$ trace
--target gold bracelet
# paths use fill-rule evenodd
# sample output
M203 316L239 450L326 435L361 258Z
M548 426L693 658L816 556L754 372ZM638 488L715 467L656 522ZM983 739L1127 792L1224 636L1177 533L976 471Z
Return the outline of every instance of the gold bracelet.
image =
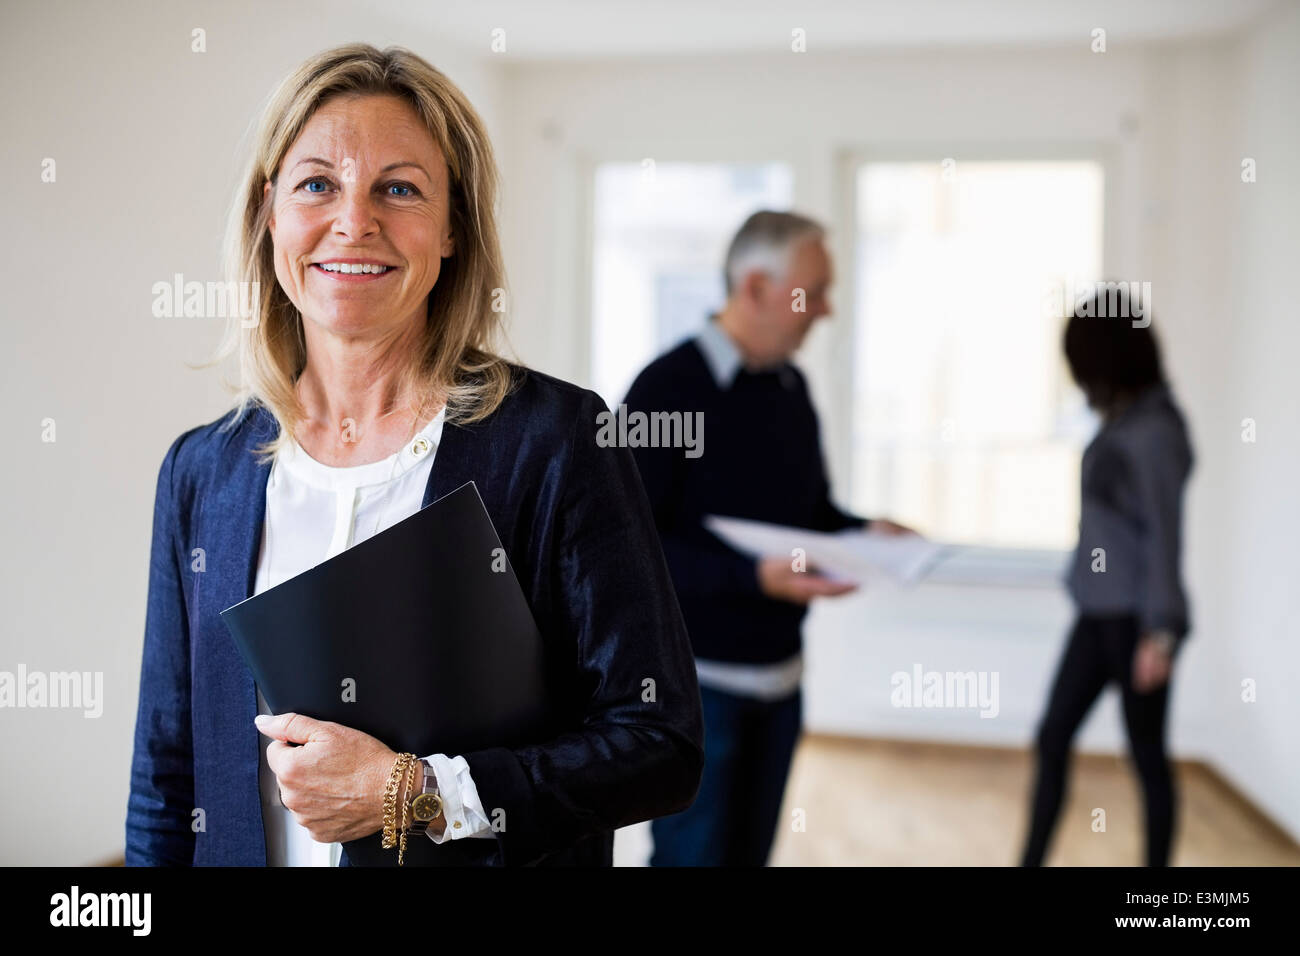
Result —
M397 755L386 786L384 803L382 847L386 849L392 848L397 844L396 825L396 809L398 785L403 773L409 766L409 761L415 759L414 754L402 753Z
M400 767L403 762L403 757L399 754L395 761L385 790L383 820L383 837L382 844L383 848L392 848L395 834L393 828L396 794L396 787Z
M416 772L422 769L421 762L412 755L408 763L406 778L406 786L402 801L402 816L400 832L399 866L403 865L409 827L408 822L408 816L412 801L411 795L416 785Z

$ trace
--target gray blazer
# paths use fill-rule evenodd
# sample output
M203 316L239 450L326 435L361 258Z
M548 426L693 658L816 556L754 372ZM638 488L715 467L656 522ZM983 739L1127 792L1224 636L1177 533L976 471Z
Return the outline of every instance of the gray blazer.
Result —
M1166 384L1151 386L1113 420L1104 424L1084 453L1081 470L1081 508L1078 546L1066 582L1080 613L1098 615L1135 614L1143 630L1168 630L1180 644L1190 629L1190 617L1180 572L1182 495L1194 461L1185 422Z

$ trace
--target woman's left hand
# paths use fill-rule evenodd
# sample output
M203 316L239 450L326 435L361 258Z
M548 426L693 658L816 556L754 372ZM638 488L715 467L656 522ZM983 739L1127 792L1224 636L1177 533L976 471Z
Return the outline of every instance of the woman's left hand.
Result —
M259 731L272 739L267 750L268 767L276 774L283 805L292 812L296 821L308 830L313 840L320 843L344 842L369 835L383 828L383 797L397 754L377 739L355 729L289 712L273 716L261 715L257 721Z
M1158 640L1144 635L1138 642L1134 655L1133 666L1133 688L1138 693L1145 693L1157 689L1167 681L1171 667L1171 655L1166 647Z

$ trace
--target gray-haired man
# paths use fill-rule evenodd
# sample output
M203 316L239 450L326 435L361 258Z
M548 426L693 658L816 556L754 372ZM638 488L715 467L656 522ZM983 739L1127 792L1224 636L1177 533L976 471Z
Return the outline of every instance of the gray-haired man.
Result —
M699 333L655 360L638 376L624 402L629 412L701 412L708 435L707 454L693 459L672 448L637 446L634 450L695 651L705 722L705 770L695 802L686 811L653 821L654 865L765 865L770 852L792 756L801 728L802 621L812 597L844 594L855 587L800 569L788 558L752 559L731 549L702 526L704 515L721 514L825 531L866 526L868 520L841 511L831 502L815 413L803 375L789 361L816 320L828 314L832 268L821 225L794 213L763 211L749 217L731 243L725 266L727 302ZM883 520L870 523L887 531L906 532L903 527Z

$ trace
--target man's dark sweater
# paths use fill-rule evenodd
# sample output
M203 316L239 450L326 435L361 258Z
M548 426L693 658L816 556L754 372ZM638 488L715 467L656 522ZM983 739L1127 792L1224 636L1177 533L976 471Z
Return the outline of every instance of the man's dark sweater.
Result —
M801 626L807 606L770 598L760 591L755 560L730 548L701 524L704 515L717 514L825 531L865 526L866 520L839 510L830 500L816 417L803 375L790 363L756 373L739 366L714 368L697 339L686 340L647 366L635 380L624 402L628 414L662 412L703 413L703 455L689 459L681 447L633 447L696 656L706 660L772 665L802 651ZM705 336L721 333L714 318Z

